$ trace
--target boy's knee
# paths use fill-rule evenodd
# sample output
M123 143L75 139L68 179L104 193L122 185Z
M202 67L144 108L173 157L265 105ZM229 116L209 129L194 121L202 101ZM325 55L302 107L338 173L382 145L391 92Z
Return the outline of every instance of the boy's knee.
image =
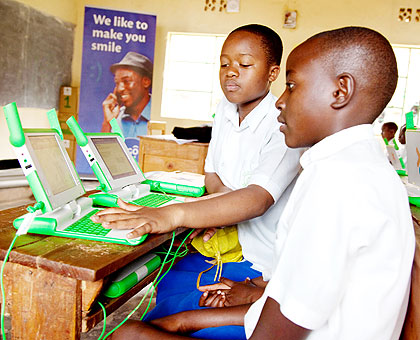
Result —
M138 340L141 332L140 322L133 320L127 320L125 323L112 334L111 340Z

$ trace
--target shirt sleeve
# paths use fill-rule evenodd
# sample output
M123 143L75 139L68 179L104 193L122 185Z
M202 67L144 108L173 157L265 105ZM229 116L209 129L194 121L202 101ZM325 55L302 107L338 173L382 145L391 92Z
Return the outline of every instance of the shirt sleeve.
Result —
M214 155L215 142L214 142L218 133L219 129L220 123L219 124L222 114L221 109L222 101L221 101L218 106L216 112L213 122L212 128L211 139L209 145L205 162L204 171L210 173L214 173L216 172L214 162L214 158L213 153Z
M310 329L317 329L327 322L330 316L340 302L348 283L348 277L354 256L358 250L366 247L380 232L380 226L374 218L377 214L372 214L373 207L369 204L369 200L357 194L357 185L347 185L346 189L339 181L334 182L325 174L321 176L311 173L311 181L304 181L305 185L296 187L289 201L288 211L284 213L279 223L277 231L276 249L280 249L276 256L279 260L275 267L272 277L266 289L266 293L280 304L282 313L290 320L303 327ZM341 189L345 196L337 200L337 188ZM321 172L328 173L324 167Z
M277 201L299 172L300 167L299 163L299 159L302 153L302 149L291 149L286 146L283 134L276 128L272 133L270 138L262 150L258 167L254 171L249 183L260 186L269 192L273 198L275 202Z

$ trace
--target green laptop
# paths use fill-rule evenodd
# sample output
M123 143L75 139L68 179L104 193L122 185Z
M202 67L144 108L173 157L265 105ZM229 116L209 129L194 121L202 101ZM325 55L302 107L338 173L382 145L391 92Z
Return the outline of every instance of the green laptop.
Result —
M17 108L14 102L3 107L10 135L9 139L37 202L32 208L32 214L29 213L14 220L12 225L19 230L24 224L24 220L32 220L28 223L28 232L37 234L84 239L130 245L137 245L143 242L147 235L134 239L127 239L126 234L131 230L121 230L105 229L99 224L94 223L88 218L99 210L93 207L93 198L84 197L85 190L72 162L69 157L65 148L60 127L55 110L50 110L47 115L52 129L23 129L21 123ZM150 194L146 186L142 188L145 194Z

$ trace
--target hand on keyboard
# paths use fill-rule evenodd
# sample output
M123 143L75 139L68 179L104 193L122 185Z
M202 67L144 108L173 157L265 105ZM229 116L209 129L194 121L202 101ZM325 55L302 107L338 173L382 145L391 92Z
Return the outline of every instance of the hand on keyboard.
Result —
M104 228L121 229L136 229L127 234L127 238L135 238L152 232L155 233L165 233L173 230L178 226L176 220L175 220L178 214L174 213L174 207L179 206L176 204L158 208L142 207L127 203L119 199L118 204L120 208L110 208L99 212L90 218L96 223L101 223Z

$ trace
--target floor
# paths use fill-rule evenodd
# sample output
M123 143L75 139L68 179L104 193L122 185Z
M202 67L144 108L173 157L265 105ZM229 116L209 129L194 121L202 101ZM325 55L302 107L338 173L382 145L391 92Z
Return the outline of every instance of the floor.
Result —
M105 335L115 327L123 320L124 320L129 313L139 304L145 293L147 293L148 287L146 287L137 294L115 312L108 316L106 322L106 330L104 334ZM102 321L87 333L82 333L80 340L98 340L103 330L103 321ZM139 308L130 318L131 319L139 320L145 309L150 300L150 295L145 298L142 304ZM10 329L11 325L10 318L7 314L5 317L5 331L7 340L11 339ZM155 299L153 297L151 304L150 309L154 307L155 303Z
M146 292L148 287L146 287L116 311L109 316L107 316L106 325L106 330L104 334L105 335L112 330L122 321L126 318L128 314L132 312L140 302ZM101 322L88 332L86 333L82 333L80 340L98 340L103 330L103 322ZM145 299L142 304L139 308L129 319L139 320L148 304L150 300L148 295ZM153 298L149 309L153 308L155 304L155 298Z

